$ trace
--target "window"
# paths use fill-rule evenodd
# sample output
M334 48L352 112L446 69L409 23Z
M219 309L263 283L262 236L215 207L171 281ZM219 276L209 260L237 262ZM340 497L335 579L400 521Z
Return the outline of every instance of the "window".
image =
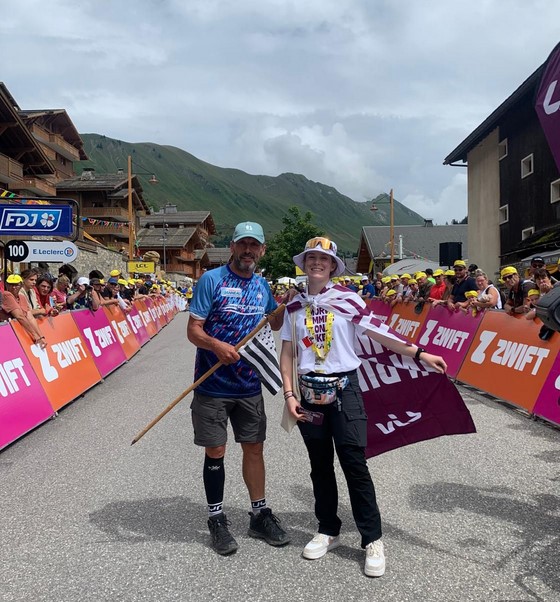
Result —
M532 174L534 170L533 158L533 154L528 155L528 156L521 160L521 178L524 178Z
M507 138L498 143L498 157L500 161L508 155L508 143Z
M529 237L534 233L535 229L533 226L522 230L521 234L522 238L522 240L524 240Z
M506 205L500 207L499 210L499 224L501 224L505 223L509 221L509 211L507 203Z
M551 181L550 190L550 202L553 203L560 201L560 179L559 179L552 182Z

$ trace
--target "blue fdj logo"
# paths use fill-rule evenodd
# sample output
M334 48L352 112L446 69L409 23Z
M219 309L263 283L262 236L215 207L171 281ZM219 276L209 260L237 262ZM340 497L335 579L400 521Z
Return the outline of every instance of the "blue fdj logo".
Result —
M34 207L22 207L6 206L0 208L0 234L27 234L32 233L37 235L46 234L65 234L67 235L72 233L72 212L70 207L56 207L52 206Z

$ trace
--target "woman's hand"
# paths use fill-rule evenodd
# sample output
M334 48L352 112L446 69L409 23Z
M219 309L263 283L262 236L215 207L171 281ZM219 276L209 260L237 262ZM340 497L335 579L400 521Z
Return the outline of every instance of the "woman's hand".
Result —
M428 352L422 352L420 355L420 361L430 367L436 370L437 372L442 374L446 372L447 368L447 365L442 357L427 353Z
M301 406L298 400L292 395L287 398L285 402L292 417L299 421L305 421L303 414L299 413L298 410Z

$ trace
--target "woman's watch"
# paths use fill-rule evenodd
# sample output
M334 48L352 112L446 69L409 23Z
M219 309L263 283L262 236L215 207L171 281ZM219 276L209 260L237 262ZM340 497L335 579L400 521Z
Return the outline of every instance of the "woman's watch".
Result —
M414 357L415 360L419 360L420 358L420 354L426 352L426 351L424 348L418 347Z

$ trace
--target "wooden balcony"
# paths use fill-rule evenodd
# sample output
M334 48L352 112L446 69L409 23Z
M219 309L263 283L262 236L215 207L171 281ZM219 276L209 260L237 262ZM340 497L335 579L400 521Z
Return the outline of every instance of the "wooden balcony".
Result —
M23 168L22 164L5 155L0 153L0 175L9 187L14 183L20 183L23 179Z
M89 207L85 206L81 208L83 216L99 219L105 219L115 221L128 222L128 210L122 207Z
M193 267L182 263L166 263L166 272L175 272L182 273L188 275L193 272ZM164 263L161 263L162 268Z
M50 132L37 124L32 124L30 128L33 135L37 140L48 146L67 159L74 161L79 161L80 159L79 150L67 142L61 135Z
M96 237L101 236L111 236L119 238L128 240L129 234L129 230L128 226L121 228L115 228L110 226L94 225L88 224L87 222L83 222L83 227L86 232L92 236Z
M39 196L56 196L56 188L54 184L44 179L37 177L26 177L28 176L22 178L22 182L10 184L13 190L23 190L31 192Z

